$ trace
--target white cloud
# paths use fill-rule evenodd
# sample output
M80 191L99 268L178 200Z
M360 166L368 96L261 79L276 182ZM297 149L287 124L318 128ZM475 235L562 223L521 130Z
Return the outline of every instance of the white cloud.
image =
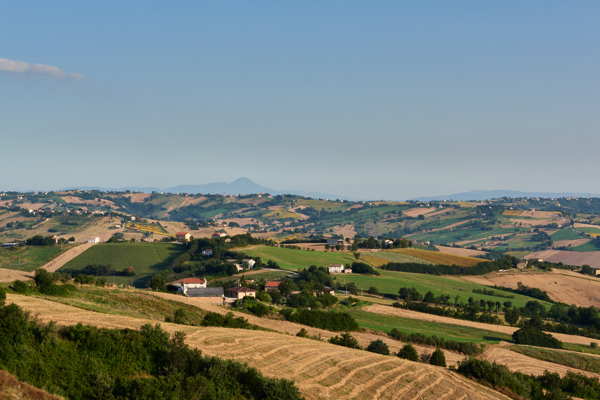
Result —
M83 78L83 75L78 73L68 73L55 66L40 64L33 64L21 61L0 58L0 72L40 74L60 79L73 79L78 80Z

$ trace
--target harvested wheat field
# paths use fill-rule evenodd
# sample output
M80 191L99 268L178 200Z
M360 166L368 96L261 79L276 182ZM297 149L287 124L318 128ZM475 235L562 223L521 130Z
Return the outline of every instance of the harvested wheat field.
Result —
M0 370L0 400L59 400L63 398L51 394L20 381L12 375L5 371Z
M440 252L462 257L479 257L483 256L487 254L485 251L470 249L458 247L452 247L448 246L436 245L436 247Z
M508 397L460 376L444 368L403 360L393 356L384 356L364 351L351 349L322 342L272 332L210 327L200 328L166 323L162 323L162 328L171 333L182 330L186 335L186 343L201 350L204 354L244 362L258 369L267 376L294 380L306 399L405 399L409 400L468 399L508 399ZM37 298L9 294L8 301L16 303L45 321L55 321L60 325L87 324L109 328L138 328L144 324L157 321L91 312Z
M0 283L7 283L12 282L16 280L28 280L32 278L30 273L22 271L0 268Z
M587 265L600 267L600 251L594 251L584 252L561 250L544 250L538 252L530 253L523 258L528 259L539 259L550 262L567 264L565 265L580 266Z
M456 265L466 267L470 267L479 264L479 263L489 261L480 258L460 256L445 252L426 250L414 248L403 248L399 249L390 250L391 252L398 253L418 258L434 264L451 265Z
M600 374L598 374L558 364L537 359L511 350L504 346L491 346L479 358L500 364L505 365L513 371L533 375L543 375L545 371L556 373L562 376L566 375L567 371L580 374L595 378L600 378Z
M337 333L321 329L295 323L283 320L278 320L258 317L253 315L234 311L219 305L220 301L208 300L201 298L194 298L160 292L148 292L154 295L170 300L192 305L207 311L215 312L221 314L225 314L231 312L236 316L243 317L253 324L263 328L291 335L295 335L300 329L306 329L310 336L319 337L327 339L338 334ZM390 351L396 353L405 343L389 338L389 337L367 332L353 332L352 334L358 341L361 346L366 347L371 341L379 339L385 342L389 347ZM455 365L466 357L462 354L449 351L445 351L446 358L448 365ZM419 353L431 353L435 348L427 346L413 345Z
M414 319L426 321L443 323L476 328L510 335L519 328L503 325L498 325L459 319L414 311L405 309L387 306L377 304L373 304L362 308L366 311L380 314ZM592 342L597 342L600 346L600 340L592 339L587 337L557 333L553 332L547 332L562 342L569 343L588 345Z
M553 300L564 303L587 307L592 306L600 307L600 279L570 271L556 269L551 272L541 273L492 273L481 276L464 276L460 278L468 281L491 286L495 285L516 288L519 281L528 286L538 288L547 292Z
M403 211L403 214L408 217L417 217L421 215L425 215L435 211L438 209L434 208L426 208L416 207L418 208L413 208L406 210Z

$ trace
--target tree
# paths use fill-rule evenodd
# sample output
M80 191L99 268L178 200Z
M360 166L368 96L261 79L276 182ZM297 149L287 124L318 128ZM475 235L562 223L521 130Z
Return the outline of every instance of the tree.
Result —
M535 326L531 325L526 325L526 326L514 332L512 336L515 343L520 344L532 345L537 346L555 348L562 348L562 343L551 335L544 332L539 328Z
M308 332L305 328L301 328L296 335L296 336L305 338L308 337Z
M329 339L329 343L330 343L347 347L351 348L360 349L360 347L357 340L350 334L346 332L347 333L342 333L341 335L332 337Z
M372 286L366 291L370 294L377 295L379 294L379 290L376 287Z
M504 314L506 322L510 324L511 325L516 325L520 317L519 309L515 308L509 308L505 310L505 314Z
M367 350L368 351L376 353L385 355L389 355L389 348L387 344L381 340L378 339L373 341L368 345Z
M445 356L443 352L440 348L436 348L436 350L431 354L430 361L429 359L430 364L439 366L446 367L446 361Z
M162 290L166 287L166 282L164 276L161 274L156 274L152 276L150 283L150 287L154 290Z
M415 348L410 344L406 344L401 348L397 354L398 357L406 359L413 361L417 361L419 360L419 356Z
M53 274L44 269L38 269L37 271L36 269L34 280L38 288L44 288L50 286L55 280L55 278Z
M6 299L6 291L5 289L0 287L0 306L1 308L4 304Z

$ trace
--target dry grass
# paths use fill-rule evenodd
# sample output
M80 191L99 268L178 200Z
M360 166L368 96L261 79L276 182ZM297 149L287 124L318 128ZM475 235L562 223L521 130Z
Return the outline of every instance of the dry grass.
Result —
M487 254L485 251L469 249L466 248L454 247L437 245L435 246L440 252L444 253L462 257L479 257L483 256Z
M425 215L433 212L437 210L436 208L426 208L416 207L418 208L413 208L406 210L403 211L403 214L408 217L417 217L421 215Z
M51 394L20 381L12 375L5 371L0 370L0 400L59 400L63 398Z
M549 273L493 273L482 276L465 276L461 278L468 281L491 286L496 285L515 288L520 281L527 286L538 288L547 292L552 299L559 302L586 307L593 306L600 307L600 281L596 278L565 270L554 270Z
M509 399L503 395L443 368L333 345L323 342L270 332L220 328L200 328L164 323L162 327L169 332L181 331L186 333L186 342L191 346L201 349L204 354L244 362L258 369L267 376L294 380L306 399L405 399L409 400L468 399ZM80 323L110 328L138 328L143 324L156 322L150 320L96 313L36 298L11 295L9 300L38 315L41 321L55 321L62 326Z

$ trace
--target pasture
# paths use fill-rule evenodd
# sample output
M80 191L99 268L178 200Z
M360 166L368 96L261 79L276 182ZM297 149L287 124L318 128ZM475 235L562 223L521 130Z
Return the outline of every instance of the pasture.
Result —
M33 271L42 266L73 246L68 245L62 246L27 246L12 248L0 248L0 268L10 269L29 272Z
M328 252L316 251L293 249L281 247L275 247L262 245L239 248L235 250L245 254L251 257L260 257L263 261L270 260L278 263L282 268L292 270L299 270L313 265L320 266L325 266L338 263L347 265L357 260L350 253L336 252Z
M430 290L436 296L444 294L450 295L453 302L456 297L461 302L466 303L469 297L471 297L476 300L481 300L497 302L511 301L515 305L522 307L528 301L536 299L514 293L493 289L496 293L514 297L510 298L473 293L473 289L490 289L489 287L470 282L445 277L436 275L391 271L379 270L381 275L377 276L370 275L348 274L344 274L336 275L336 281L343 283L354 283L359 289L368 290L371 286L376 288L382 293L396 295L401 287L411 287L416 289L423 294Z
M106 277L108 281L118 283L131 283L135 281L149 276L161 270L161 268L168 265L171 259L178 255L182 251L182 247L178 244L168 243L162 243L125 242L121 243L102 243L92 247L79 256L67 263L63 268L65 269L78 270L82 269L88 265L108 265L117 270L121 270L130 266L134 267L135 271L135 276L129 277L118 277L114 276Z

